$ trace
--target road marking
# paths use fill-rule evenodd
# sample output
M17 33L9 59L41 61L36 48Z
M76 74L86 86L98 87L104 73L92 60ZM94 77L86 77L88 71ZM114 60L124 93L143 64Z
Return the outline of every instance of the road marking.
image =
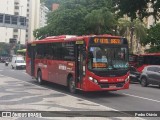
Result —
M138 98L147 100L160 103L160 101L158 100L156 100L148 98L138 96L129 94L123 93L124 95L128 95L129 96Z

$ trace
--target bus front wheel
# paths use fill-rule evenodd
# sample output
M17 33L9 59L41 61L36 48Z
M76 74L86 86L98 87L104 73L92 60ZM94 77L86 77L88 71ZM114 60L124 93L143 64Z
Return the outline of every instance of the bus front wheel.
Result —
M69 83L68 88L69 86L69 91L72 93L76 93L76 89L75 82L73 79L73 77L70 77L69 79Z
M37 77L37 81L41 86L43 84L42 75L41 71L38 71Z

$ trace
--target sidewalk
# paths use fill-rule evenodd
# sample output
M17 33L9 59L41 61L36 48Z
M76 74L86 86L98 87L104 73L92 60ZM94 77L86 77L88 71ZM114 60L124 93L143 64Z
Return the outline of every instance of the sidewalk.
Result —
M0 111L84 111L115 111L114 109L107 107L76 97L63 93L59 92L40 86L36 85L20 80L0 75ZM80 117L75 117L77 118L71 117L67 118L63 117L55 117L51 118L47 117L48 118L36 118L39 119L45 120L52 119L57 119L55 120L61 119L65 119L70 120L74 119L79 120L83 119L88 120L88 119L92 120L95 119L99 120L114 119L124 119L128 120L128 119L132 120L137 118L124 117L116 118L106 118L102 117L98 118ZM0 119L5 120L11 120L11 118L0 118ZM23 119L23 120L28 118L20 118L16 117L18 118L12 118L19 120ZM27 119L31 120L31 117ZM37 119L33 118L33 120Z

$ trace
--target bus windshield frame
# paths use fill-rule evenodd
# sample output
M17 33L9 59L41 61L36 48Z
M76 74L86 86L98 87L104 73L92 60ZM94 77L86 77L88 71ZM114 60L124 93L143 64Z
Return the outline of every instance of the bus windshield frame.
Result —
M94 71L104 71L124 69L128 69L129 66L128 61L128 47L124 45L90 45L88 51L89 49L89 55L90 53L88 60L89 58L88 68L89 70Z

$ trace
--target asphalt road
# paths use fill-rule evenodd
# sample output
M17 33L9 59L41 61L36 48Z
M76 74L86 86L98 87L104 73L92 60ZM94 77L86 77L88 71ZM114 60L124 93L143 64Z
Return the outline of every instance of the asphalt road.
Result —
M69 94L73 96L74 96L100 104L120 111L160 111L160 90L157 86L141 87L140 84L136 83L134 84L130 84L130 88L129 90L125 90L110 92L91 92L87 93L79 91L78 94L75 94L73 95L69 93L65 87L53 84L47 83L46 83L42 86L52 90L56 90L56 91ZM37 84L38 85L35 80L33 80L30 76L25 73L25 70L12 70L10 66L7 67L3 65L5 64L0 63L0 74L11 77L21 80L29 82L33 84Z

